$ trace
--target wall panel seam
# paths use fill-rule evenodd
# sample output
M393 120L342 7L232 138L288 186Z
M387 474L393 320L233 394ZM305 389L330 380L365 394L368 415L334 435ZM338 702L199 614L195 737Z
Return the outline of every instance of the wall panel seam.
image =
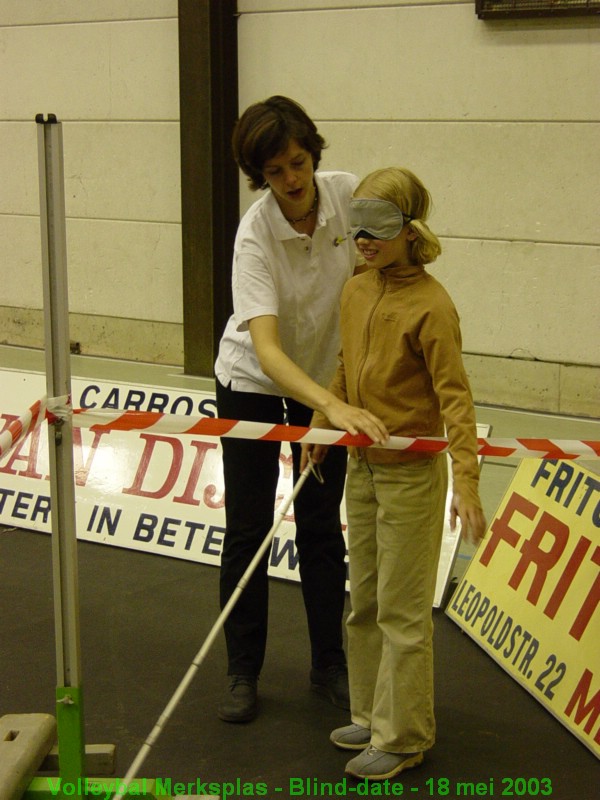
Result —
M382 3L375 5L364 5L352 4L341 6L324 5L315 7L295 8L263 9L238 11L238 17L266 15L287 14L332 12L349 11L369 11L397 9L410 9L418 8L451 6L455 7L470 6L474 6L473 2L462 2L459 0L431 0L431 2L407 3L400 3L390 4Z
M531 118L514 119L504 118L494 118L490 119L480 118L459 119L445 118L416 118L412 119L400 118L375 118L357 119L335 118L315 118L315 122L322 124L343 124L347 125L384 124L421 125L425 124L482 125L528 125L532 124L555 125L596 125L600 122L600 118L582 119L574 119L563 118L559 119Z
M56 21L24 23L10 24L0 24L0 31L7 30L12 30L24 28L37 28L77 26L136 23L143 22L160 22L178 20L177 16L168 16L166 17L149 17L112 19L88 20Z

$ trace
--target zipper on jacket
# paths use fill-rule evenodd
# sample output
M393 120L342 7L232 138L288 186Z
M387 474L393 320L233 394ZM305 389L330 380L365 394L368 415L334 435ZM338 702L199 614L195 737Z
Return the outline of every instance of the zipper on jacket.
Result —
M366 408L361 396L360 387L362 375L368 358L370 348L371 336L371 325L374 314L385 293L386 285L385 277L379 273L379 277L381 281L381 287L379 295L372 307L368 318L367 327L366 343L364 355L357 373L356 391L358 399L362 407ZM360 459L364 458L364 448L357 448Z

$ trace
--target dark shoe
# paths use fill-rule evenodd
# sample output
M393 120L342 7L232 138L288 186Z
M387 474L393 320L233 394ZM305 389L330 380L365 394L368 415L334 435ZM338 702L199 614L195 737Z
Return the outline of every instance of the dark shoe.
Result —
M423 752L403 754L385 752L371 746L358 756L348 762L345 768L346 773L360 779L365 779L379 781L393 778L404 770L418 766L423 762Z
M224 721L237 723L242 722L248 722L254 719L257 713L257 680L254 676L242 675L231 675L228 689L225 698L218 708L217 712L220 719Z
M342 664L334 664L322 670L313 668L310 673L311 689L328 697L333 705L346 710L350 710L350 703L348 681L348 673L346 665Z

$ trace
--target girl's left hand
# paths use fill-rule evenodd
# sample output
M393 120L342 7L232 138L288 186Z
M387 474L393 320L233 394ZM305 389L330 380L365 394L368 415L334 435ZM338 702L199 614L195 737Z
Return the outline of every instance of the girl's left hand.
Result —
M478 545L484 536L487 525L485 517L480 507L473 503L467 503L463 502L458 494L454 493L452 498L450 510L450 524L451 530L455 530L457 518L460 518L462 536L473 545Z

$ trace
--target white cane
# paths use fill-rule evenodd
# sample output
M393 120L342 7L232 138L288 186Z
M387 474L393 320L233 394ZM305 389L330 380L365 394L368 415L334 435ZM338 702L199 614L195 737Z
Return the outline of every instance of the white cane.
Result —
M298 494L308 476L313 469L313 464L309 461L289 495L279 508L273 525L257 551L216 621L182 680L137 755L121 783L119 792L114 796L113 800L122 800L127 792L127 788L138 773L146 758L172 714L190 685L195 675L210 649L214 641L265 553L271 544L275 534L290 506Z

